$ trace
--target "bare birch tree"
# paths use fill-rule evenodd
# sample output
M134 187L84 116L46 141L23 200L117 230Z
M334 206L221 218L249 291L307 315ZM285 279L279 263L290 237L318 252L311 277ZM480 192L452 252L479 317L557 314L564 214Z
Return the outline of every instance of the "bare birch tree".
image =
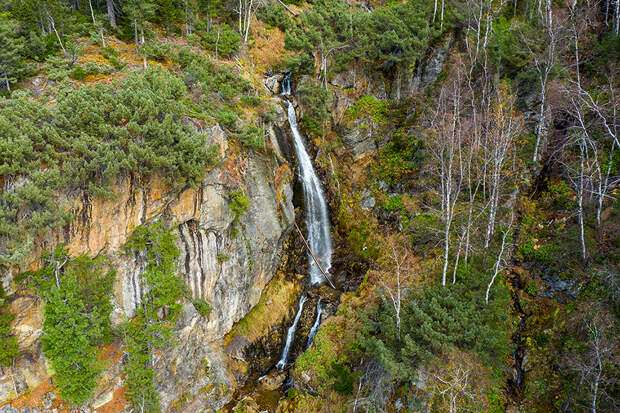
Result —
M409 253L401 239L392 238L387 241L390 250L383 259L382 266L384 270L384 274L380 276L380 283L382 288L388 295L394 311L398 335L400 338L401 313L403 302L405 298L409 279L411 276L411 267L407 261ZM389 274L394 276L385 276Z
M484 249L488 248L491 237L494 233L498 209L505 182L510 176L511 171L505 169L509 154L513 147L515 138L521 130L522 119L516 115L514 107L515 97L509 93L507 85L503 84L498 88L495 101L490 114L490 123L485 142L485 152L489 165L489 186L488 190L489 194L488 218L485 238Z
M531 48L530 49L538 76L540 91L540 100L536 130L536 137L532 161L536 162L538 159L541 142L545 120L545 110L547 102L547 89L550 76L552 70L557 63L557 59L563 48L563 36L564 28L558 19L554 19L552 7L550 0L545 0L545 9L540 20L543 28L542 32L544 36L542 43L544 48L541 54L537 53ZM541 44L540 39L536 38L537 45Z
M463 177L463 163L460 155L462 142L461 138L460 117L461 104L460 87L460 76L457 72L456 79L447 87L442 88L435 120L435 133L430 145L430 150L436 163L439 182L439 192L441 199L441 215L443 223L443 241L444 247L442 277L442 285L446 285L449 258L451 231L455 213L455 208L460 194Z
M238 0L238 5L236 11L238 15L238 29L243 39L244 44L246 44L248 40L251 22L253 18L255 13L255 9L257 5L255 0Z
M619 364L618 353L618 344L614 335L615 327L612 316L604 309L599 307L595 307L585 311L577 312L579 319L575 321L578 333L583 337L584 351L572 351L568 354L565 354L563 358L569 369L577 373L579 382L578 391L581 401L576 401L577 406L593 413L598 411L601 403L608 401L607 407L614 406L613 395L606 393L607 388L615 383L613 368Z
M514 209L510 215L510 219L506 227L502 229L502 237L500 246L497 258L494 265L492 278L487 286L485 297L485 304L488 305L489 297L490 290L494 283L496 278L505 266L504 254L507 247L507 243L508 237L511 231L514 218ZM516 192L515 197L516 199Z

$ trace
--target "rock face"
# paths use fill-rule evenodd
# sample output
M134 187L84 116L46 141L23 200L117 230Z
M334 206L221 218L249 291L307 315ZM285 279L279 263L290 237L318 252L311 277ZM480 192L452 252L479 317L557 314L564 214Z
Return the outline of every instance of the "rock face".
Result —
M355 159L358 158L367 153L375 151L378 148L376 140L376 128L373 127L374 123L372 119L366 118L359 119L356 119L348 126L346 134L344 136L344 143L351 151Z
M345 145L356 160L365 155L378 149L387 142L382 135L374 120L366 116L347 123L345 113L360 97L371 96L380 102L389 100L402 103L413 96L422 92L436 81L441 73L453 39L447 36L439 45L424 52L422 56L415 65L399 64L393 67L389 73L369 72L363 68L353 64L345 70L336 74L331 82L334 94L329 110L334 128L343 134Z
M443 69L443 65L448 55L448 51L452 42L452 37L447 37L440 45L430 50L426 51L426 53L414 67L409 67L402 65L397 66L391 87L389 96L390 100L401 101L410 97L415 93L421 92L436 81Z
M177 324L175 344L158 356L154 356L157 388L160 392L162 411L197 411L205 409L219 409L230 399L235 383L228 366L229 360L217 342L258 303L262 291L272 278L280 262L284 242L291 230L294 219L292 176L277 143L275 125L270 125L267 130L272 138L272 153L262 154L248 152L246 157L235 155L227 156L220 166L210 171L197 188L173 191L163 186L157 178L142 187L130 177L120 180L117 185L117 198L113 200L83 199L75 205L77 218L69 227L48 236L40 242L34 256L64 241L72 254L107 255L117 270L114 299L113 323L117 324L134 315L143 293L140 275L144 267L143 258L122 254L122 247L137 226L160 219L176 231L179 251L178 274L187 284L193 297L206 299L211 309L207 318L200 316L189 301L184 304L183 315ZM42 319L40 302L30 294L18 292L11 308L18 316L13 324L13 331L18 334L22 355L13 368L5 370L0 378L0 411L13 408L25 400L34 412L50 411L37 400L31 400L32 390L47 386L52 372L47 371L45 358L39 349ZM121 356L103 374L116 380L103 380L95 398L87 403L92 410L107 403L116 403L117 407L106 411L120 411L129 406L119 400ZM240 189L250 200L250 207L236 221L229 209L232 192ZM218 143L224 156L228 146L224 132L217 125L210 130L211 143ZM24 268L37 266L35 259L32 265L26 264Z

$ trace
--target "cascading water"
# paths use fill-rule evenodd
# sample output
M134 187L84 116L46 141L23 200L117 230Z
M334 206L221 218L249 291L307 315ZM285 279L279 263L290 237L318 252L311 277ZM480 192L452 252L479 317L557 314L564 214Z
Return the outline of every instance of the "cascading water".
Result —
M318 329L320 324L321 317L322 311L321 300L319 297L317 304L317 314L316 319L309 333L306 348L309 348Z
M320 284L327 278L323 271L327 272L331 267L332 248L327 207L321 184L314 169L310 158L306 150L298 128L295 110L293 104L284 98L288 106L288 119L294 139L294 145L300 168L300 175L305 200L307 236L309 247L308 257L310 269L310 279L312 284ZM281 358L275 366L283 370L287 362L289 352L306 299L305 293L301 295L298 310L293 323L288 329L286 341ZM322 307L319 299L317 310L317 318L308 337L308 345L310 344L319 326ZM281 85L281 96L291 95L290 73L283 78Z
M298 310L292 325L288 330L287 335L285 346L283 350L281 358L276 365L277 368L283 369L287 363L288 355L295 333L298 324L302 313L304 303L307 299L304 293L300 298Z
M291 93L290 80L291 74L287 73L283 79L281 83L281 89L282 87L281 95L290 95Z
M298 128L295 110L292 102L288 101L288 119L294 139L294 144L299 164L305 203L307 237L310 249L319 263L324 272L328 272L331 267L332 245L331 241L327 207L321 184L317 176L304 145L303 140ZM309 251L308 255L310 270L310 279L312 284L320 284L326 278ZM283 90L286 84L290 91L290 81L286 77L283 83Z

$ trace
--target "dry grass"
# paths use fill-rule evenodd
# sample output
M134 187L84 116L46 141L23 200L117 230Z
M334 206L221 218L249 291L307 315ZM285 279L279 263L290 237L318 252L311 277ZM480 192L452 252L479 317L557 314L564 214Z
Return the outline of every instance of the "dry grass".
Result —
M252 31L254 34L254 45L250 51L250 55L256 67L256 71L264 73L267 69L281 66L283 57L286 53L284 46L284 33L278 28L268 28L263 22L256 20L252 25Z

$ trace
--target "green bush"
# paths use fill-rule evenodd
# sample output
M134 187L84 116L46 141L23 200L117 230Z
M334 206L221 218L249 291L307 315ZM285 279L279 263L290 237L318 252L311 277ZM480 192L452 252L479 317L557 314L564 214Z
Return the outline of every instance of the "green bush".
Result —
M74 67L74 63L69 59L62 57L54 56L47 57L43 66L43 70L47 72L47 75L50 80L56 81L60 81L70 76L72 72Z
M238 50L241 43L241 35L227 24L220 24L212 26L211 30L198 32L202 39L202 46L208 50L214 52L219 56L227 58L232 56Z
M284 31L294 26L293 20L290 18L289 13L281 4L275 3L268 3L258 9L257 13L257 17L273 27L277 27Z
M74 202L60 203L59 192L74 194L82 192L92 196L112 197L114 184L119 176L130 173L136 174L145 180L155 172L160 172L164 182L175 188L195 185L204 175L207 168L213 166L217 160L217 151L206 147L206 135L198 133L184 120L186 108L180 99L187 93L184 83L172 74L160 69L149 69L144 74L133 72L122 82L110 85L87 86L76 89L64 89L57 94L57 106L52 109L22 93L15 93L11 100L0 100L0 174L8 185L16 178L14 189L0 193L0 237L7 240L0 252L0 264L19 261L35 237L59 226L65 225L71 220L70 207Z
M175 60L179 65L182 69L186 69L193 63L200 65L205 64L209 64L203 57L198 54L193 52L190 47L184 46L177 49L177 53L175 57Z
M391 185L405 181L407 176L417 170L420 162L420 156L422 145L422 140L413 135L409 135L404 129L398 129L393 133L391 141L384 147L380 151L377 161L374 166L374 174L377 179Z
M553 245L542 245L535 249L535 243L531 240L527 240L519 246L518 252L524 260L531 261L536 261L546 263L551 263L554 259L553 253L554 249Z
M506 77L510 78L514 77L523 70L529 61L530 55L522 40L523 38L522 33L527 28L516 19L508 20L503 16L500 16L494 24L491 39L490 37L489 48L490 54L501 74Z
M221 94L224 98L229 99L236 95L249 92L251 89L249 82L235 73L230 66L226 65L218 66L213 85L213 90Z
M239 135L239 139L243 145L249 148L260 149L264 148L265 142L265 131L263 127L250 126L245 129L243 133Z
M125 63L121 62L119 58L118 59L119 52L111 46L109 45L102 49L101 53L103 57L109 61L115 69L119 70L123 69L126 65Z
M109 74L113 72L113 68L108 65L99 65L94 62L89 62L84 66L78 65L74 67L72 71L70 72L69 77L75 80L83 81L88 75L101 74Z
M14 360L18 356L19 352L17 341L17 337L12 334L10 324L16 316L10 313L8 307L8 301L1 283L0 285L0 367L7 367L11 366Z
M300 120L300 123L305 133L310 137L321 137L324 133L324 125L328 118L329 114L327 110L327 104L331 96L329 92L317 84L309 83L301 86L297 92L301 104L306 110Z
M9 14L2 12L0 15L0 44L2 45L0 51L0 73L2 73L2 82L0 82L0 91L5 90L6 81L11 84L22 78L26 73L27 67L25 59L26 51L26 44L25 40L19 33L19 23L10 18Z
M196 310L201 316L206 317L208 316L211 310L211 309L208 303L203 299L196 299L192 301L192 303Z
M426 287L420 293L413 292L405 299L401 314L401 326L399 335L391 301L384 297L377 310L367 312L364 332L358 336L363 349L370 355L376 358L394 377L408 382L416 375L417 369L422 365L448 352L450 348L456 347L465 352L472 351L478 354L483 365L500 368L511 352L510 329L510 292L503 280L496 280L488 305L485 305L486 284L489 278L486 273L472 267L459 269L458 283L444 286L436 285Z
M103 74L110 74L114 72L114 68L106 64L98 64L94 62L87 62L84 67L84 69L88 75Z
M246 106L250 107L254 107L258 106L261 102L261 100L259 96L251 95L243 95L245 96L241 96L241 103Z
M149 40L139 47L139 52L148 58L153 60L160 61L164 61L168 59L172 56L172 45L168 43L155 40Z
M367 220L362 220L360 221L352 222L351 227L347 234L347 240L352 249L356 254L364 259L376 259L379 255L379 245L373 237L373 235L376 230Z
M97 361L95 350L111 338L110 314L113 308L110 300L115 274L114 270L108 268L108 262L101 257L92 259L85 255L74 258L69 257L63 246L59 245L53 253L45 253L42 258L46 265L41 269L26 275L36 289L38 295L45 299L43 330L41 341L43 354L48 358L55 373L54 380L62 397L76 406L92 396L102 369Z
M249 208L250 203L250 199L244 194L243 190L237 190L232 192L231 192L229 208L232 215L233 215L232 230L232 234L234 237L237 233L237 227L239 223L241 215Z
M431 25L433 10L433 2L429 0L419 0L404 2L392 2L383 7L378 7L369 13L351 10L347 4L338 0L315 0L311 9L302 13L297 23L287 29L285 43L287 49L298 52L299 56L288 62L294 64L301 73L312 73L314 64L313 57L317 50L339 49L335 57L335 67L344 67L344 64L355 57L375 69L389 69L397 63L403 62L414 64L421 54L441 33ZM280 23L275 11L265 17L275 23ZM445 28L449 27L449 16L445 23Z
M217 119L220 124L234 130L236 127L236 123L238 118L236 114L227 108L222 108L217 111L216 116Z
M242 190L236 190L231 193L231 202L229 207L236 221L238 221L240 217L248 208L250 203L250 199L246 196Z
M69 76L73 79L82 81L88 74L86 70L81 66L76 66L71 72Z
M403 200L403 196L402 194L398 194L396 195L390 196L383 202L382 207L387 211L402 211L404 208Z
M332 362L330 370L328 372L329 377L334 379L332 387L338 392L342 394L349 394L353 392L353 377L350 369L346 364L340 363Z
M384 126L387 122L389 118L389 109L387 103L384 101L377 100L372 94L359 99L344 112L347 119L351 120L363 117L367 117L380 126Z

